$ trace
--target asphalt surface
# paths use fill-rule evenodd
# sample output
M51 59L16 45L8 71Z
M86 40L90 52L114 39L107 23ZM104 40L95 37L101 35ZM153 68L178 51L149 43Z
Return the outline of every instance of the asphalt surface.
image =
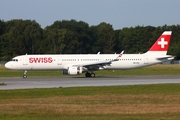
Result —
M24 89L43 88L50 88L69 87L90 86L108 86L127 85L132 85L151 84L155 84L174 83L180 83L180 75L176 75L178 76L131 76L105 77L101 76L94 78L76 77L70 77L72 76L66 77L37 77L19 78L13 78L15 77L7 78L0 78L0 84L4 83L6 85L0 85L0 90L20 89Z

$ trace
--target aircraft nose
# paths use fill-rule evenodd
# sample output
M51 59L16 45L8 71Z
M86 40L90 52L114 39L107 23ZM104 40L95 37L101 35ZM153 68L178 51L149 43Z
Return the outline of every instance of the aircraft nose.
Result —
M9 62L8 61L5 65L6 68L11 69L11 66Z

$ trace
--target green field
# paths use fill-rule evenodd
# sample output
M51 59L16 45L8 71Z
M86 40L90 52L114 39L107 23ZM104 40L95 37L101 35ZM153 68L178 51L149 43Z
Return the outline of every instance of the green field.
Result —
M160 84L156 85L145 85L123 86L99 87L78 87L62 88L40 89L9 90L0 90L0 120L42 120L103 120L168 120L179 120L180 116L180 84ZM119 70L97 71L96 74L98 76L106 76L139 75L180 75L180 65L156 65L149 67L131 70ZM62 76L61 71L28 71L28 77L39 76ZM18 71L8 70L2 66L0 69L0 77L21 77L23 73L22 71Z
M95 71L97 77L98 76L115 76L132 75L150 75L180 75L180 65L153 65L155 66L151 66L137 69L127 70L109 70ZM66 75L62 75L61 69L56 71L28 71L27 73L28 77L35 76L68 76ZM0 67L0 77L21 77L23 75L23 71L21 71L9 70L3 67ZM83 76L84 76L84 74L80 75Z
M81 87L63 88L41 89L19 90L12 90L0 91L0 119L27 120L37 120L41 119L46 120L92 120L100 120L104 119L113 120L137 120L141 119L152 120L179 120L180 116L180 84L165 84L163 85L146 85L124 86L102 87Z

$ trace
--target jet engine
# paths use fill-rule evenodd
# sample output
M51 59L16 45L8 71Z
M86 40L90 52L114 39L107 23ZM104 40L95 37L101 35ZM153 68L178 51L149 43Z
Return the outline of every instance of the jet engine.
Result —
M66 70L63 70L62 72L63 74L76 75L81 74L83 72L82 67L76 66L77 67L72 66L74 67L70 67Z

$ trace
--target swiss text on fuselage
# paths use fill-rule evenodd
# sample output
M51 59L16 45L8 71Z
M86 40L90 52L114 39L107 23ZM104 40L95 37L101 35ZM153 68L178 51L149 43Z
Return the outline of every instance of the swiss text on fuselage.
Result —
M29 57L29 63L52 63L53 59L50 57L46 58L48 57L35 58L31 57L30 59Z

